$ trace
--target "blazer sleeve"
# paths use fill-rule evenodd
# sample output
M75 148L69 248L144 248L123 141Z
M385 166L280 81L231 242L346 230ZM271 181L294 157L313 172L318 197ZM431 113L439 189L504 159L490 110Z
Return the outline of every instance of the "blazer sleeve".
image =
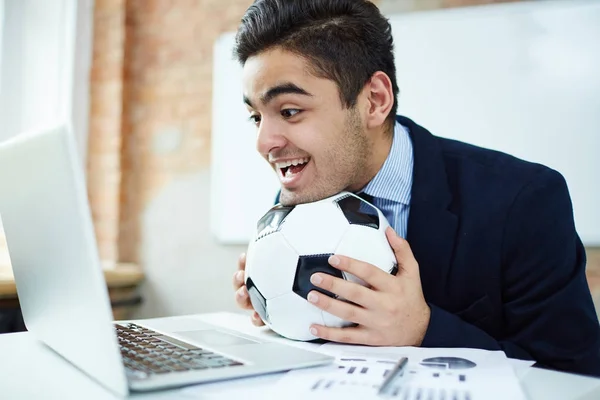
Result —
M585 274L586 261L585 250L575 229L572 206L566 182L558 172L550 169L544 169L522 189L515 199L510 209L503 236L502 253L503 320L504 330L501 337L493 337L481 329L430 303L431 317L422 347L470 347L504 351L508 357L535 360L539 366L600 377L600 327Z

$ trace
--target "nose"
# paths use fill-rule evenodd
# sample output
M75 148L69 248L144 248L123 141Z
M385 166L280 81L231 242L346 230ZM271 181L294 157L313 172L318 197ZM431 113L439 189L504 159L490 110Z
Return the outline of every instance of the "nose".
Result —
M257 142L256 146L259 153L266 157L267 157L270 152L276 149L285 147L287 141L283 127L275 121L263 117L263 118L258 129Z

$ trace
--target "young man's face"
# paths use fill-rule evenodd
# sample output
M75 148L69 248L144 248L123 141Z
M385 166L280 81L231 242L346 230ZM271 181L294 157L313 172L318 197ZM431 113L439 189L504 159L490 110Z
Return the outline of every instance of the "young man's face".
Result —
M362 187L372 146L365 132L365 128L358 108L349 109L343 108L338 88L333 81L313 76L306 61L295 54L278 49L273 49L249 58L244 67L244 97L251 119L257 126L257 149L275 170L281 183L281 204L292 205L314 201L333 195L343 190L358 190Z

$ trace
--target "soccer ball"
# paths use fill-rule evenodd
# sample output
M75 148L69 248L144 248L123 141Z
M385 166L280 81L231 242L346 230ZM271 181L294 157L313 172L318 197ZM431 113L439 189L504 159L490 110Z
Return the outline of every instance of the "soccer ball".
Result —
M351 326L351 323L320 309L308 302L307 295L313 289L332 297L336 295L312 285L310 278L313 273L321 272L364 285L364 281L351 274L343 272L329 265L327 260L331 254L339 254L369 263L395 276L397 270L396 258L384 233L389 224L381 211L368 202L349 192L342 192L331 197L314 202L288 207L279 204L270 209L258 222L254 238L250 242L246 257L245 280L251 303L267 326L280 335L290 339L306 341L316 339L308 330L313 323L333 327Z

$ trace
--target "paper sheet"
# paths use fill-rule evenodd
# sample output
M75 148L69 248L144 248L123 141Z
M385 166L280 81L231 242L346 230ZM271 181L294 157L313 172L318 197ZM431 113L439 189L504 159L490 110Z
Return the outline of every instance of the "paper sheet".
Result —
M288 372L274 387L275 391L286 398L293 399L307 398L316 399L380 399L377 390L399 357L405 356L410 359L404 376L395 384L387 397L405 400L459 400L500 399L525 400L524 395L510 363L503 352L472 349L430 349L406 347L402 348L384 348L355 346L323 345L320 350L336 356L336 363L332 366Z

